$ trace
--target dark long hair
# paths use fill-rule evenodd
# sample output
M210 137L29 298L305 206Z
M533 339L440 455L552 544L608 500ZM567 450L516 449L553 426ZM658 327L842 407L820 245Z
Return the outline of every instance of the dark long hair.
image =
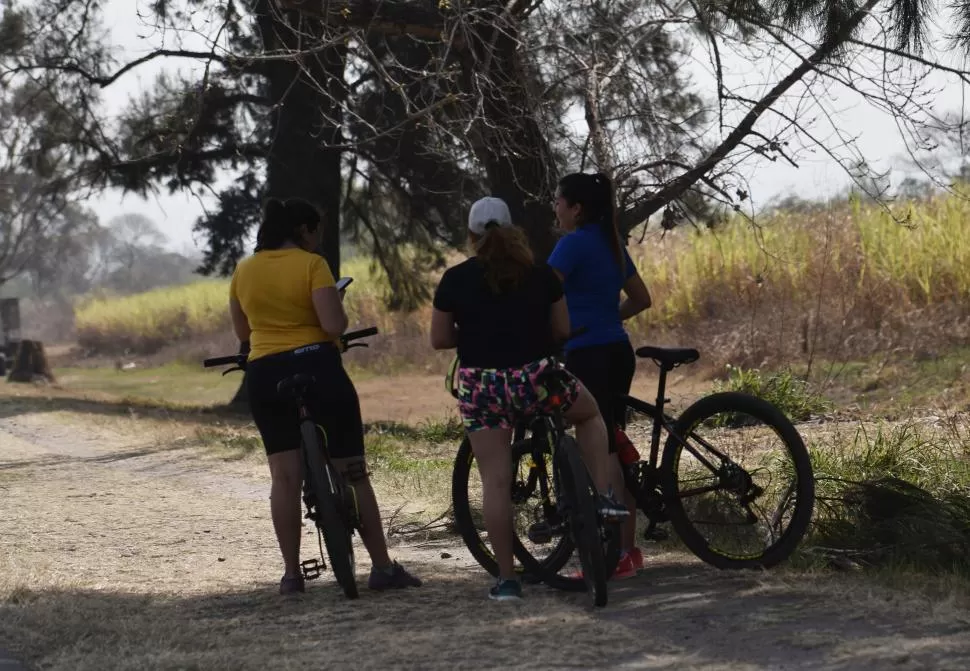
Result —
M607 239L621 272L625 277L625 261L615 216L615 198L613 184L610 178L604 173L593 174L578 172L569 174L560 179L558 185L559 195L571 206L579 204L582 209L580 222L582 226L595 224L599 227Z
M485 234L480 236L470 232L469 236L477 257L483 266L487 283L494 293L499 294L515 289L526 276L534 264L534 257L523 230L516 226L502 226L495 222L489 222L486 226Z
M263 218L257 233L255 252L278 249L283 246L286 242L299 243L298 232L304 225L310 233L315 232L321 223L322 217L321 212L311 202L298 198L282 199L269 197L264 206Z

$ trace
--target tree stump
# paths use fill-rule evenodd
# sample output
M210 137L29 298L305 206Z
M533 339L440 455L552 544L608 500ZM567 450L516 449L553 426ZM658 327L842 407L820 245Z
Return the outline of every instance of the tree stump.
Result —
M8 382L23 382L30 383L40 378L48 382L54 382L55 379L47 360L43 345L40 341L22 340L20 344L8 377Z

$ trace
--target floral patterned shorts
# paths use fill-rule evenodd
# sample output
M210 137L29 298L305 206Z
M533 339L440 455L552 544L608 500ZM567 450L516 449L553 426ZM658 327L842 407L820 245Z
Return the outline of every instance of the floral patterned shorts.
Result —
M519 368L493 369L460 367L458 371L458 393L459 409L465 429L470 432L486 429L511 428L519 420L550 413L554 410L549 392L538 382L539 375L556 364L553 359L543 358ZM559 406L564 412L575 402L580 390L579 381L561 368L561 379L566 380L565 390L561 393Z

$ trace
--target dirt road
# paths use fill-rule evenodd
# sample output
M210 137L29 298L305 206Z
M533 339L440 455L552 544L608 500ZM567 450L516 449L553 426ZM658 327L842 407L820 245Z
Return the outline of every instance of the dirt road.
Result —
M309 585L306 596L284 600L275 593L280 567L268 512L266 467L258 459L225 461L197 446L189 429L177 423L148 425L145 418L81 414L32 400L0 398L0 644L34 669L124 669L519 668L728 669L970 669L970 617L958 600L894 591L856 576L780 572L765 576L713 572L690 557L654 554L642 576L615 585L609 608L592 613L580 598L533 586L522 604L495 604L484 599L487 577L451 539L437 544L413 538L397 544L391 553L427 581L422 589L392 594L363 593L360 601L346 602L327 577Z

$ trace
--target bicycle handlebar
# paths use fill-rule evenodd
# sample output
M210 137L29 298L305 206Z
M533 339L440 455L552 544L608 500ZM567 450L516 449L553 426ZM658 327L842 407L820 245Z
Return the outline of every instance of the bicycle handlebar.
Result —
M352 341L379 334L379 329L376 327L370 327L345 333L339 337L343 349L345 350L351 347L367 347L367 344L361 343L350 345ZM239 367L244 365L248 357L245 353L232 355L208 358L203 361L203 366L207 368L232 364Z
M223 356L220 357L208 358L203 361L203 365L205 368L233 364L239 365L245 361L248 355L240 354L235 355Z

